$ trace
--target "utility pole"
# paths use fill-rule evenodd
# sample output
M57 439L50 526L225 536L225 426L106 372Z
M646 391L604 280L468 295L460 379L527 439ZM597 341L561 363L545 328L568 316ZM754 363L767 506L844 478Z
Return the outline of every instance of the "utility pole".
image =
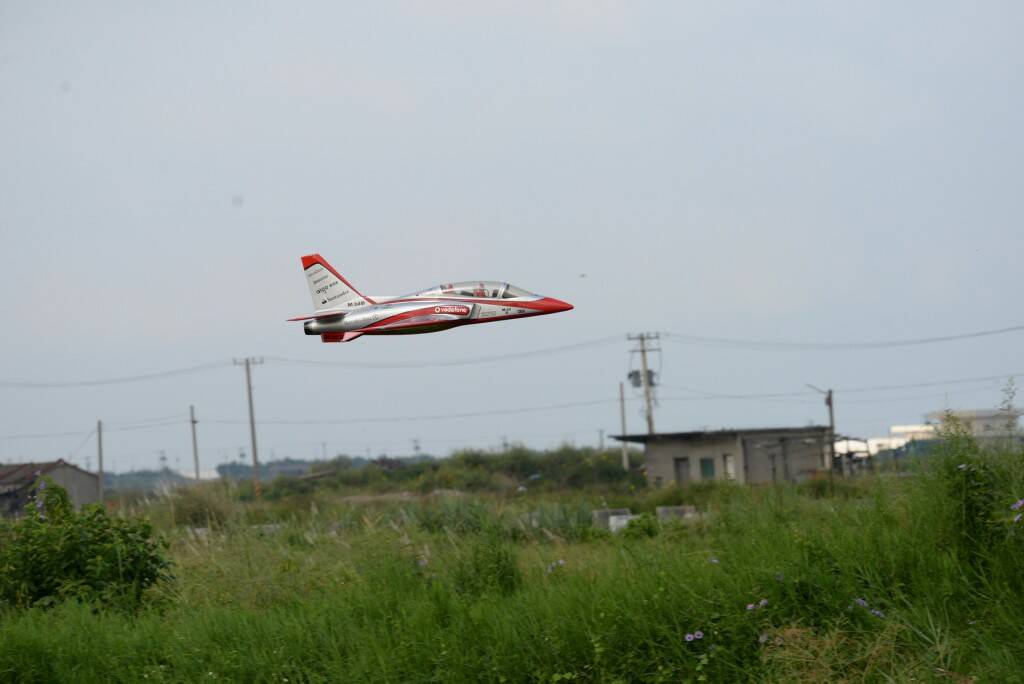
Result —
M102 427L102 420L97 420L97 437L98 459L98 497L101 504L104 502L104 479L103 456Z
M198 453L197 442L197 435L196 428L197 422L195 415L194 406L190 404L190 419L193 456L196 482L198 483L200 479L200 473Z
M652 391L647 356L648 349L646 343L650 340L655 340L659 339L659 333L642 333L638 335L628 335L627 340L634 340L639 342L639 351L641 355L642 375L642 384L645 398L646 414L648 433L652 437L655 433L653 410ZM660 349L650 350L653 351L660 351Z
M833 389L823 390L807 383L807 386L825 396L825 403L828 408L829 416L829 453L830 457L829 468L830 474L831 472L835 457L835 425L834 412ZM848 465L845 453L841 462L841 471L844 478L848 476Z
M253 466L253 478L254 496L258 499L261 495L261 486L254 413L251 377L251 366L264 363L262 358L255 358L247 357L240 362L235 358L234 365L243 365L245 369L250 426Z
M599 433L599 444L598 449L600 453L604 453L604 430L600 428Z
M624 393L624 383L620 381L619 386L620 418L621 424L621 433L623 438L621 442L621 455L623 468L628 472L630 468L629 454L625 438L627 433L625 404Z

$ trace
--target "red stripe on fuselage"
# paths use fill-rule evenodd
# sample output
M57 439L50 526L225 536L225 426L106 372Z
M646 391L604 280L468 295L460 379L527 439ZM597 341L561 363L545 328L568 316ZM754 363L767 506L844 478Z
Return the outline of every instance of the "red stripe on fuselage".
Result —
M361 330L370 330L390 325L406 319L428 315L456 315L446 312L438 312L434 310L438 308L437 304L425 307L400 313L378 321Z
M544 315L545 312L539 311L528 313L516 314L478 319L465 319L452 321L443 323L446 329L465 325L487 323L540 315ZM387 334L392 331L411 331L420 326L412 326L383 329L366 328L359 331L369 335L380 335ZM429 328L440 324L436 323L429 323L421 326L425 328ZM435 332L432 330L424 330L424 332Z

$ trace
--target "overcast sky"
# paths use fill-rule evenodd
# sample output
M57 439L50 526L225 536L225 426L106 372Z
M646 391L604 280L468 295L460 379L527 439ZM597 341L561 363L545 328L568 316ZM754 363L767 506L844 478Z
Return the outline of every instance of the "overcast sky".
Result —
M457 446L496 447L505 438L535 446L597 443L598 431L618 432L617 392L632 362L625 333L645 330L757 340L855 342L938 336L1019 325L1024 76L1021 3L453 2L62 3L0 1L0 381L57 382L115 378L220 362L210 370L136 383L49 389L0 387L0 460L95 459L95 442L82 433L27 440L17 435L87 432L103 418L108 468L154 467L163 449L171 467L191 464L186 408L195 403L204 469L249 452L243 371L229 361L246 355L366 364L454 361L622 337L567 353L471 365L404 369L303 367L270 360L253 370L257 419L280 420L372 419L366 423L258 426L261 458L330 454L410 454L416 437L425 452L444 455ZM936 409L993 407L1002 381L863 393L842 390L1024 372L1019 333L941 344L876 350L770 351L662 343L658 429L821 424L828 418L819 396L697 401L688 388L723 394L787 393L834 386L839 432L873 437ZM363 338L351 344L323 344L284 319L312 309L298 257L317 250L365 294L398 294L462 278L502 280L574 303L573 312L419 336ZM606 403L504 415L377 421L599 401ZM630 388L629 429L642 430L641 403Z

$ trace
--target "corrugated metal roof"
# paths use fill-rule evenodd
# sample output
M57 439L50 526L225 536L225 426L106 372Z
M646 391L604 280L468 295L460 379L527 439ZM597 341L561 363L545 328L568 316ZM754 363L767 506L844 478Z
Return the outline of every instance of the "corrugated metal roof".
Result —
M803 427L749 428L712 430L665 433L620 435L610 435L614 439L626 442L646 443L650 441L659 441L672 440L687 441L704 438L731 436L769 434L775 433L790 434L827 432L828 426L807 426Z

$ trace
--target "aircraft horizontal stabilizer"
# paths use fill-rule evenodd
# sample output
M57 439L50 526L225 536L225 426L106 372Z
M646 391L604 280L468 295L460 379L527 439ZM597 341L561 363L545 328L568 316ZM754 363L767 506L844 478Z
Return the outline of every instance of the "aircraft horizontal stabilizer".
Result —
M302 321L316 319L335 317L344 315L347 312L337 309L333 309L329 310L323 310L310 315L296 317L287 319L290 322Z
M321 335L321 339L323 343L333 343L350 342L360 337L365 333L357 332L346 332L342 333L326 333Z

